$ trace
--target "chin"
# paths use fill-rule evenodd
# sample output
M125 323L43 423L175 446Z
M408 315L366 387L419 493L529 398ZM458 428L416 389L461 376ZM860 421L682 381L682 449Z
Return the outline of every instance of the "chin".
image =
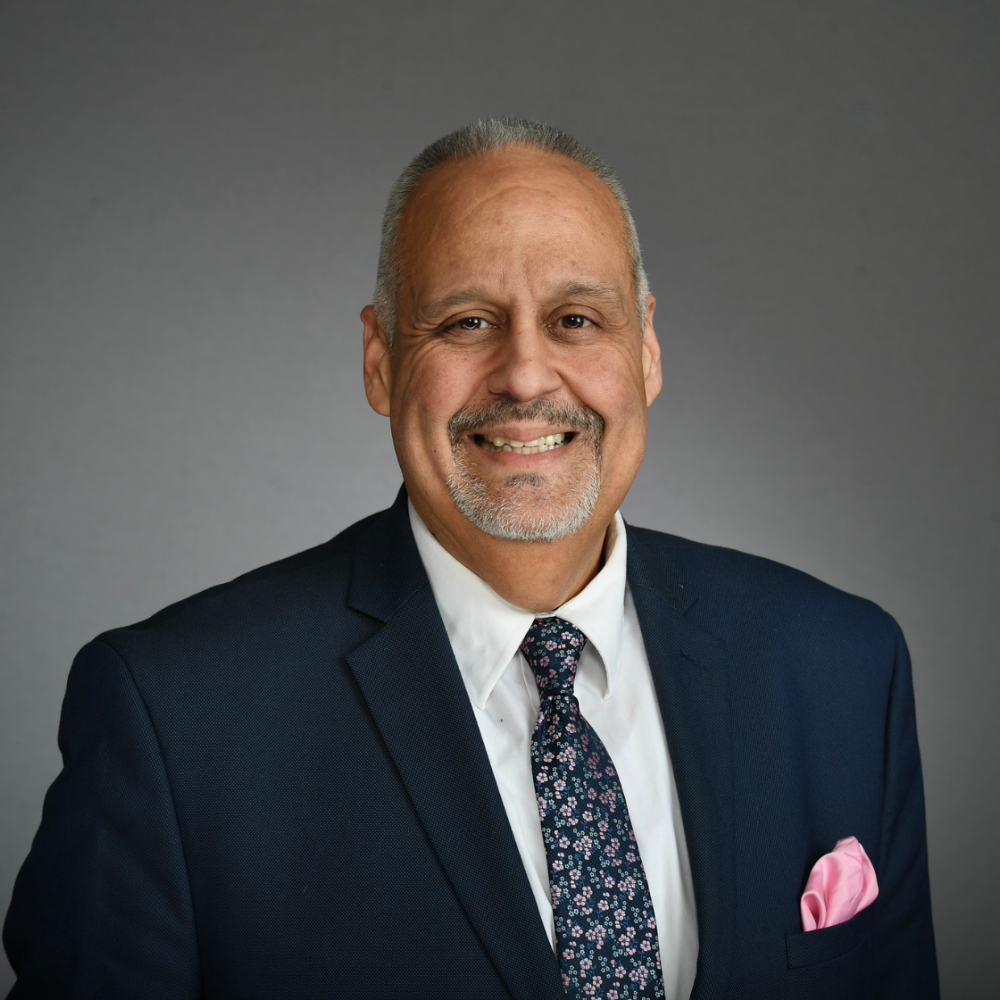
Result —
M448 480L449 491L460 512L475 526L492 537L509 541L536 542L555 542L575 534L591 519L600 496L600 478L596 471L582 482L560 491L558 497L539 495L542 490L547 494L555 491L537 475L522 475L509 477L500 490L489 488L480 478L468 474L468 470L460 468Z

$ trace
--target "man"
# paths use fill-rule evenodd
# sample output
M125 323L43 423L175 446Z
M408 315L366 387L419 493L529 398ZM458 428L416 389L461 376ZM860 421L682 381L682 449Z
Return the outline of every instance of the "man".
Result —
M199 595L84 647L70 675L59 738L66 766L48 794L40 830L17 884L4 938L18 981L12 997L418 997L920 998L937 996L920 775L908 658L898 627L881 610L784 566L624 525L618 511L643 458L647 408L661 388L660 355L635 230L621 189L601 160L566 136L536 124L509 119L466 127L426 149L400 178L386 212L375 304L362 311L367 400L388 418L405 485L396 503L319 547ZM874 874L855 915L804 931L806 882L824 920L828 889L809 877L815 863L848 837Z

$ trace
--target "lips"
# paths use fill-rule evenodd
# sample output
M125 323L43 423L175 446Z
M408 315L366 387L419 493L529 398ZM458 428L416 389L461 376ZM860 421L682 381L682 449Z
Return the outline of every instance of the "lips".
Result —
M497 453L514 453L524 455L531 455L553 450L563 447L573 437L572 433L559 433L545 435L529 441L524 441L498 436L486 436L478 434L473 436L475 443L488 452Z
M496 399L483 404L465 406L450 419L447 430L455 456L470 442L483 451L496 454L500 453L535 454L564 447L578 437L598 448L604 431L604 421L597 412L583 405L561 405L542 397L525 404L507 399ZM532 440L519 440L520 435L533 435Z

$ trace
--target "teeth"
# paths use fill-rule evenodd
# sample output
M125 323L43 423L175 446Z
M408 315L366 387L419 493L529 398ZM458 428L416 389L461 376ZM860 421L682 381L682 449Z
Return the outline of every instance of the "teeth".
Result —
M511 452L528 455L553 450L562 446L566 443L566 433L557 433L542 436L527 442L513 440L497 436L491 437L484 437L481 440L484 450L495 452Z

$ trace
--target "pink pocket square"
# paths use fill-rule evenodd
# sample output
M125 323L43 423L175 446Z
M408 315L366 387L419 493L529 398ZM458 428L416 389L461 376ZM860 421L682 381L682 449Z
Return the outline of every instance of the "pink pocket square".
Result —
M813 867L800 903L803 930L807 932L844 923L874 902L878 895L878 887L874 869L864 849L854 836L838 841L833 851L821 857Z

